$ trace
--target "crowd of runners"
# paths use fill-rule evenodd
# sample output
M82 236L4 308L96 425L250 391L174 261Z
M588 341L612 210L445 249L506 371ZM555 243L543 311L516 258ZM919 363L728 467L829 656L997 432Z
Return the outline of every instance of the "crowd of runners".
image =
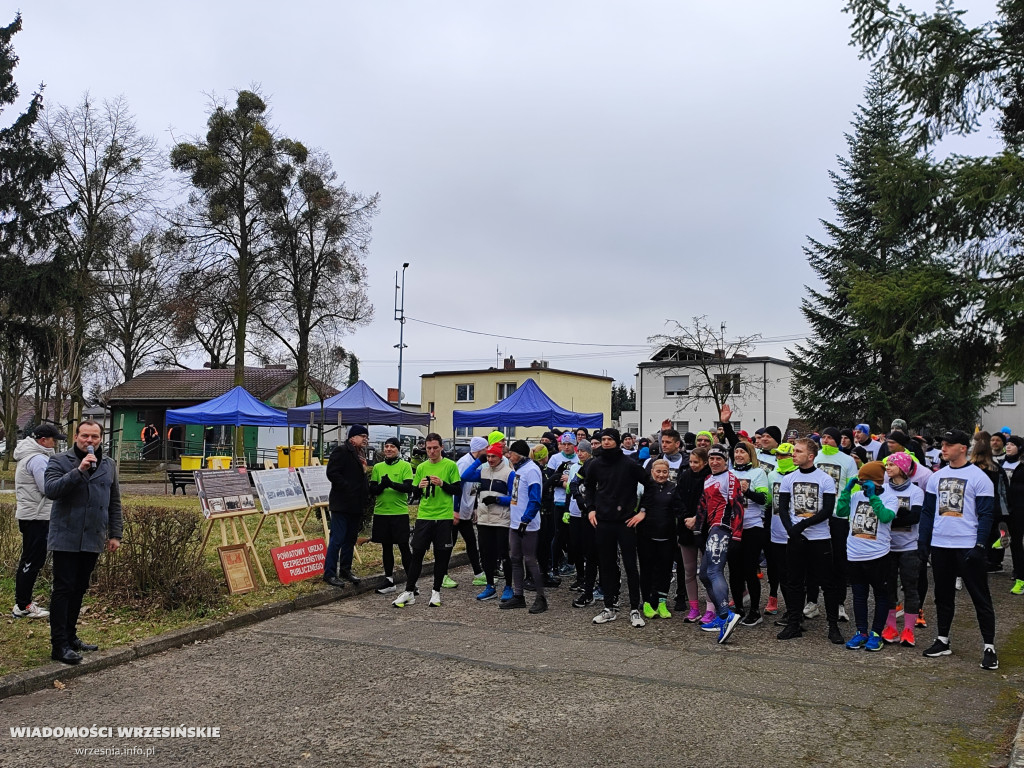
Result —
M544 613L555 588L567 586L565 601L578 609L601 606L592 623L604 625L626 612L633 627L676 615L725 644L739 629L774 621L780 642L800 638L821 614L819 595L824 598L825 637L852 650L878 651L885 644L916 647L916 633L934 621L935 637L923 656L937 657L951 654L950 633L958 590L965 588L973 602L982 639L981 668L998 669L989 573L1002 570L1005 549L1011 549L1014 595L1024 594L1024 478L1019 466L1024 439L1008 433L949 431L932 440L910 433L904 420L893 420L890 433L874 437L865 423L852 430L830 427L803 438L770 425L750 435L732 430L730 407L724 406L719 433L678 434L667 421L658 435L640 439L613 429L546 432L536 446L496 433L472 439L468 452L456 461L444 456L442 437L434 432L425 439L425 457L414 465L400 458L399 440L386 441L383 460L373 465L365 490L374 507L371 540L382 545L386 582L377 592L391 596L397 609L415 605L424 556L432 548L435 564L428 605L442 606L442 590L459 586L446 572L455 542L463 536L481 603L495 601L499 609ZM336 586L358 579L351 574L352 524L336 533L333 518L325 579ZM347 442L332 454L327 475L338 482L345 464L359 461L366 428L354 427ZM405 574L405 585L395 584L395 547ZM932 586L934 615L922 607ZM418 505L410 536L409 504ZM627 594L619 595L624 571Z

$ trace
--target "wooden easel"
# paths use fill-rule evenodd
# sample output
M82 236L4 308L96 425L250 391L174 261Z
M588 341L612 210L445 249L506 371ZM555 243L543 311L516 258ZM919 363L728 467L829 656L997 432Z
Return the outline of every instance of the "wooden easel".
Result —
M254 543L254 537L250 532L244 518L250 515L259 513L254 510L246 510L238 512L215 515L209 518L202 544L201 551L204 551L215 523L219 522L222 546L227 546L231 544L245 544L264 584L269 584ZM232 534L233 541L229 541L227 526L229 520ZM244 543L239 534L239 524L244 535ZM261 521L255 533L257 537L263 521Z
M274 517L279 537L280 546L284 547L289 544L306 540L303 528L309 513L309 509L306 510L306 514L300 522L299 515L300 509L272 512L263 514L255 534L257 538L268 517Z

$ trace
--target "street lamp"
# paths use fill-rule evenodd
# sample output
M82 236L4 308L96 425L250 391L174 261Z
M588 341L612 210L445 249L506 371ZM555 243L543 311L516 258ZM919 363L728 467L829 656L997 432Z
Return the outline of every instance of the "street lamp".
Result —
M396 271L395 320L400 323L400 335L399 342L396 346L399 352L398 363L398 407L401 412L403 398L402 385L403 350L408 346L404 344L404 326L405 322L404 307L405 281L405 271L409 266L409 262L402 264L401 283L399 287L398 275ZM396 435L401 443L401 424L399 423L396 430ZM399 289L401 293L399 304Z

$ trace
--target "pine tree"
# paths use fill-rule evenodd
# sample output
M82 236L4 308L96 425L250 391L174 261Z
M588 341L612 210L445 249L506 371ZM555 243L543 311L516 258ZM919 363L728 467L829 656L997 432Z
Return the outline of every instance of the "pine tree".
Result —
M957 290L954 277L931 242L924 217L891 189L894 168L902 169L904 179L922 171L923 161L902 139L907 127L883 77L875 72L866 89L864 102L852 122L853 132L846 135L849 156L838 158L839 172L829 172L836 191L832 201L837 220L822 222L828 237L822 242L809 237L805 252L811 267L824 284L822 291L809 288L801 308L813 331L807 343L792 350L794 400L800 415L819 426L848 425L865 421L875 429L885 429L897 415L915 426L938 428L969 423L977 412L982 382L976 373L953 378L943 366L957 350L939 331L955 322L955 301L948 300Z

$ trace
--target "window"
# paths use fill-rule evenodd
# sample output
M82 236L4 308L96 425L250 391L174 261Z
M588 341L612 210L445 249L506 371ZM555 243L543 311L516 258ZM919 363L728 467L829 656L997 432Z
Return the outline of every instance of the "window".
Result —
M456 427L454 433L456 438L471 438L473 435L473 427Z
M690 431L690 426L688 421L674 421L673 424L673 428L681 434L679 435L684 435L685 433Z
M1014 384L1010 383L1011 384L1006 384L1001 387L998 392L998 404L1015 404Z
M431 400L428 404L428 411L432 417L435 411L435 402Z
M499 382L497 385L497 395L496 400L501 401L505 399L515 392L517 388L517 383L513 382Z
M689 375L677 375L675 376L666 376L664 380L665 386L665 396L687 396L689 385Z
M740 374L719 374L715 376L716 383L716 387L720 395L737 395L741 394L740 385Z
M456 402L473 402L475 399L475 384L456 384Z

